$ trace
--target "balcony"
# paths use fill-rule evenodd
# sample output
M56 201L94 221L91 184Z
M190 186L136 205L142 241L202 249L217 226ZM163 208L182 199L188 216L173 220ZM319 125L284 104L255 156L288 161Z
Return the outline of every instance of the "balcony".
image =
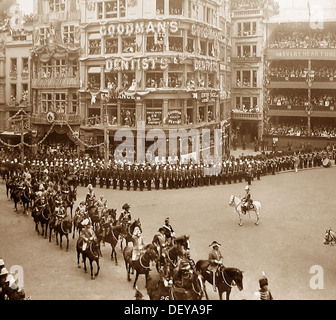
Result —
M280 88L287 88L308 89L309 87L312 89L336 89L336 78L332 77L315 77L310 81L311 87L308 83L307 77L301 77L269 76L269 82L267 85L267 89Z
M245 62L252 63L260 63L261 61L261 57L256 57L250 56L252 57L232 57L231 60L232 62L237 63L241 63Z
M80 86L80 82L79 77L72 78L68 77L63 77L65 78L44 78L32 79L32 88L36 89L51 88L61 88L65 89L66 88L79 88Z
M263 10L262 8L259 8L255 9L248 9L234 10L232 13L232 18L236 18L251 17L255 17L262 16L263 14Z
M55 123L58 124L80 125L81 123L81 116L76 114L60 114L54 113L55 117ZM47 114L43 113L33 113L31 119L31 123L36 124L50 124L52 123L47 120Z
M258 121L262 120L263 116L264 115L260 112L251 112L235 111L231 111L231 118L234 120L251 120Z
M16 80L17 78L17 71L10 71L9 76L11 81L12 80Z

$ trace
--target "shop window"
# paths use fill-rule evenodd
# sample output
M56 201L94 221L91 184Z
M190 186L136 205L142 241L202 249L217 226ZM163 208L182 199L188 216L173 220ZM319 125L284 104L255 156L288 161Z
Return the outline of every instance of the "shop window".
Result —
M169 36L169 50L172 51L183 52L183 39L182 30L180 30L179 34L177 33L174 34Z
M72 44L74 43L75 35L75 29L74 25L69 25L67 26L63 26L63 43L66 44Z
M146 107L146 125L161 125L162 123L162 106L163 102L164 101L155 99L156 100L147 100L145 101Z

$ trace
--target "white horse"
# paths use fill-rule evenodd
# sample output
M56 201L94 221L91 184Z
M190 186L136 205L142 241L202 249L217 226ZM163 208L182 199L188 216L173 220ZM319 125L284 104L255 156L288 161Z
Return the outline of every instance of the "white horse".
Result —
M238 213L239 217L239 225L242 226L242 216L244 213L243 214L242 203L242 198L239 197L234 195L231 195L229 205L234 207L234 211ZM254 211L256 215L257 219L255 223L256 225L260 225L259 224L261 209L261 203L258 201L253 201L253 209L249 209L246 211Z
M329 245L333 246L336 245L336 233L330 228L326 230L324 239L323 241L325 245Z

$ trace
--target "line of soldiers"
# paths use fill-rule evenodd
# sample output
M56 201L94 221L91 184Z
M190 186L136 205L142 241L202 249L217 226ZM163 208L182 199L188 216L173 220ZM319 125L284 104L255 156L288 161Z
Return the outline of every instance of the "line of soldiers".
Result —
M255 179L259 180L262 176L288 170L293 170L297 162L299 169L322 166L325 158L331 158L335 156L324 151L307 153L269 154L263 154L255 156L241 156L237 158L232 156L222 161L202 161L196 164L191 160L187 163L167 163L159 162L155 164L144 163L140 164L132 164L124 162L110 160L106 168L103 161L99 159L95 160L91 158L59 159L55 158L52 162L39 160L27 161L22 165L17 162L2 158L0 169L3 178L8 171L21 170L28 167L30 172L38 181L42 179L44 175L48 175L48 180L57 183L66 180L76 188L79 185L86 187L91 183L94 188L97 186L108 189L144 190L161 189L173 189L199 187L221 184L228 184L245 181L249 184Z

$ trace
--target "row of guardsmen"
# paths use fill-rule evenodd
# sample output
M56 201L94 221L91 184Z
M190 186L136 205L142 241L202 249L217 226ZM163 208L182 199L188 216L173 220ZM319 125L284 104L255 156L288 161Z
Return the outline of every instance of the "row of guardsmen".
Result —
M190 161L186 164L160 162L155 164L132 164L125 162L110 160L105 169L104 161L98 159L94 161L90 158L80 159L54 159L54 161L42 160L25 161L23 165L15 161L2 160L1 171L3 177L7 171L20 170L28 167L30 172L37 180L41 180L46 173L50 181L57 183L65 179L76 187L80 185L84 187L91 183L94 187L120 189L135 190L154 189L172 189L198 187L222 184L228 184L246 181L249 185L255 179L260 180L261 176L294 169L295 162L300 169L318 166L322 166L325 155L321 152L306 154L276 156L272 155L242 156L238 158L230 157L229 159L218 162L202 162L198 164Z

